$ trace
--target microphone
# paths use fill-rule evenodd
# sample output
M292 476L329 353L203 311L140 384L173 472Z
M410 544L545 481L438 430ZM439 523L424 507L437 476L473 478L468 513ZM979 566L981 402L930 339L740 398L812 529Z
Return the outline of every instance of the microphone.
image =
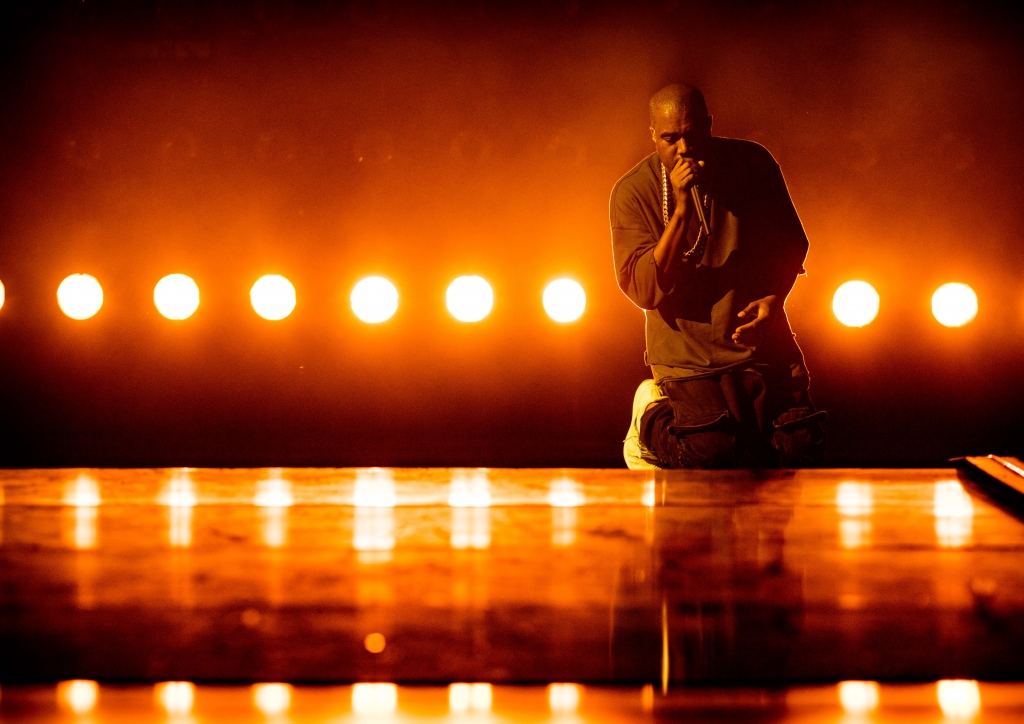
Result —
M699 221L706 236L710 237L710 228L705 213L704 206L697 188L696 183L690 186L691 197L695 206Z

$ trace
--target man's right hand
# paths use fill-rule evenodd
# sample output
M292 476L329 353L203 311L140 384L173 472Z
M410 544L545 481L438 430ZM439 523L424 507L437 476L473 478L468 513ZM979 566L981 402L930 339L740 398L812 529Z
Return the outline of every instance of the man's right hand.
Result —
M675 197L676 206L675 214L686 220L692 211L692 199L690 189L698 180L705 163L688 157L679 156L669 175Z

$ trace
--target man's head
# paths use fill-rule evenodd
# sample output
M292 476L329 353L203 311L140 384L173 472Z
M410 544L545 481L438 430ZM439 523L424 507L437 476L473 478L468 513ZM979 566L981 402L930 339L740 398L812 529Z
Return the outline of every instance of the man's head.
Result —
M684 84L671 84L658 91L650 100L651 132L659 157L667 169L673 168L679 156L690 157L699 160L706 158L711 132L711 117L708 113L702 92L695 87Z

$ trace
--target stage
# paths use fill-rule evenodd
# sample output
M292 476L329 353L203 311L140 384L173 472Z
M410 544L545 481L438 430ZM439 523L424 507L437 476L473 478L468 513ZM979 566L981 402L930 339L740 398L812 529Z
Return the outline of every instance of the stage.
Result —
M142 700L133 717L155 715L152 684L167 681L195 682L195 703L237 700L251 713L250 683L289 682L297 702L322 702L311 720L353 711L353 681L399 684L395 714L447 715L451 682L484 682L496 716L503 700L513 720L531 721L557 712L548 684L569 683L581 713L594 706L593 721L674 716L708 708L741 719L756 710L772 721L801 711L842 713L835 684L852 680L882 682L881 708L900 700L939 716L935 681L980 680L984 721L1010 721L1024 713L1024 686L998 683L1024 680L1024 525L955 469L846 469L643 473L605 469L173 469L7 470L2 472L2 709L6 720L61 708L53 684L73 679L100 681L96 712Z

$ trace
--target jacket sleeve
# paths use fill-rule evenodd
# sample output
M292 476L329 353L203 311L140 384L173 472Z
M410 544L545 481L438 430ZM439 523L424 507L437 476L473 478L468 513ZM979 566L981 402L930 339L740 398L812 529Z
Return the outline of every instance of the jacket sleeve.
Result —
M618 286L633 303L646 310L652 310L658 307L667 295L672 293L675 284L658 269L654 259L654 250L659 240L643 213L638 198L617 185L613 190L610 202L610 216L613 258Z

